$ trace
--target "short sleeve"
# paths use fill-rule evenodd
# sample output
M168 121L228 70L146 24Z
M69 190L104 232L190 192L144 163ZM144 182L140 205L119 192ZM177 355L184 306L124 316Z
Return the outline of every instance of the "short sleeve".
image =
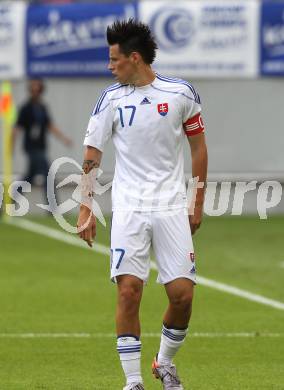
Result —
M99 99L91 116L88 125L86 135L84 141L84 145L88 146L92 146L102 151L103 151L105 145L112 135L113 117L114 116L113 111L112 105L107 96L107 93L103 93Z
M183 123L184 123L190 118L201 112L201 103L199 95L193 87L189 84L187 85L188 89L186 90L185 97L185 103L183 115Z
M188 85L189 91L188 89L186 96L183 117L183 124L184 130L187 136L192 136L204 132L204 126L201 115L201 103L200 98L198 94L194 88L189 84Z

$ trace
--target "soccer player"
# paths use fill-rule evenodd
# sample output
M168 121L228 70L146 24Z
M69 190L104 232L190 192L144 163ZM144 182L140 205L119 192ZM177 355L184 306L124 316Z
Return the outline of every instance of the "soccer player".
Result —
M183 146L185 137L189 141L192 159L192 175L205 184L207 169L207 154L199 95L192 85L183 80L166 77L154 72L151 66L155 57L157 46L148 25L130 19L126 21L117 21L106 30L110 56L109 69L119 82L104 90L95 107L90 119L84 143L85 147L82 181L82 201L77 224L80 237L91 246L96 233L96 220L90 209L95 187L96 170L100 164L105 143L112 137L115 149L116 164L112 192L112 205L113 211L111 235L111 280L117 283L118 298L116 315L117 347L126 380L125 390L144 390L140 367L141 345L140 334L139 309L143 288L148 278L150 265L149 256L150 245L154 249L158 270L158 282L164 285L169 302L164 315L161 336L160 347L152 365L153 374L162 381L164 390L179 390L183 388L172 360L182 345L186 336L191 312L193 293L196 277L193 245L191 236L201 224L204 195L204 188L197 189L194 211L189 217L184 175Z

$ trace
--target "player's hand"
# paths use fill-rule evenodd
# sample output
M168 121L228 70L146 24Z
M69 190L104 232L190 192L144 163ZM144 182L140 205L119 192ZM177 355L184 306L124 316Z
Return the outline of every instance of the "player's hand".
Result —
M202 221L203 211L203 205L195 205L194 211L193 215L189 215L189 221L192 235L198 230L200 226Z
M96 219L91 210L87 207L83 205L81 205L77 223L78 234L80 238L84 240L89 245L87 246L92 247L94 239L96 235Z

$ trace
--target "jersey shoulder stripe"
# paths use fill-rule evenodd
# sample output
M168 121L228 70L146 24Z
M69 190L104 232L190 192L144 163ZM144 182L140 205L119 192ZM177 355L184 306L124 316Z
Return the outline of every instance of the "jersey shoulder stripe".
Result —
M190 90L191 90L195 97L196 96L198 95L194 88L192 84L183 79L170 77L159 74L157 74L157 76L160 80L168 82L177 83L175 84L180 84L188 86Z
M114 91L123 87L127 85L128 84L123 84L117 83L110 86L103 91L93 111L92 115L97 115L95 114L99 113L100 109L105 98L108 93Z
M199 104L201 104L200 98L199 95L194 88L190 83L182 79L168 77L158 74L156 74L157 78L162 81L170 83L179 84L180 84L184 85L188 87L192 93L194 97L195 102Z
M188 87L192 93L194 97L194 99L198 104L202 103L200 101L200 98L198 94L195 90L193 86L188 82L182 79L174 78L169 77L158 74L156 75L159 80L164 81L170 83L180 84L184 85Z

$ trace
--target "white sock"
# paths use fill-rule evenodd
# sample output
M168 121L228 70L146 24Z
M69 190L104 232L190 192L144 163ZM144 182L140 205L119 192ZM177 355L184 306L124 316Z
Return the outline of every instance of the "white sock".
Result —
M117 339L117 350L120 356L121 363L126 379L126 384L135 383L135 382L142 383L141 368L140 369L141 349L141 341L136 336L132 335L119 335Z
M158 353L158 363L161 365L168 365L172 364L172 360L175 355L183 343L187 333L187 329L176 329L168 328L163 325L160 345L160 349Z

